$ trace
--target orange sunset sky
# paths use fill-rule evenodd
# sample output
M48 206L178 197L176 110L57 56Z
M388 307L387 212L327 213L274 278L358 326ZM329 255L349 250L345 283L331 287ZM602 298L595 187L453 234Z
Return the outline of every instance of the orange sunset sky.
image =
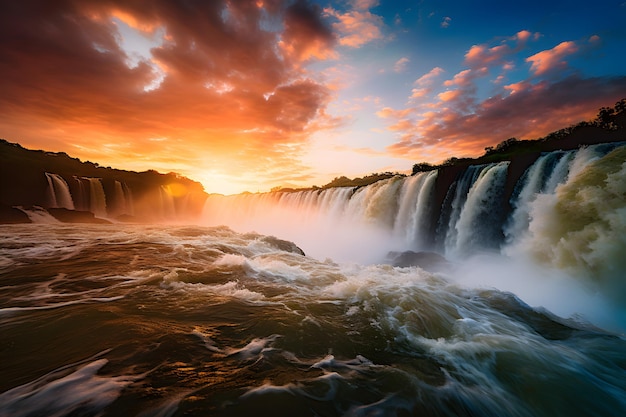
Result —
M273 187L323 185L341 174L352 177L380 171L409 171L415 162L437 163L452 156L478 156L488 147L510 137L531 139L596 115L598 109L626 97L626 3L622 1L590 2L504 2L354 0L350 1L258 0L251 1L149 0L70 0L48 1L2 1L0 7L0 137L28 148L59 152L119 169L173 171L202 182L207 192L266 191Z

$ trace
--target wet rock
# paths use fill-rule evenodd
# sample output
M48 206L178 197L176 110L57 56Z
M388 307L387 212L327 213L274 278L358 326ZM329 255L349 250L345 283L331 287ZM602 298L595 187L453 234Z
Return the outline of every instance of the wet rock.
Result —
M434 252L426 252L422 251L418 252L410 251L405 251L403 252L389 252L387 259L393 266L400 267L407 267L416 266L421 268L430 272L443 272L449 270L451 266L450 262L441 255Z
M0 205L0 224L9 224L30 223L32 222L26 213L14 207L4 205Z
M47 208L48 213L58 220L65 223L84 223L107 224L111 224L111 222L107 220L95 217L94 213L87 211L71 210L64 208Z
M273 236L264 236L261 240L280 250L301 255L306 256L302 249L298 247L295 243L277 238Z

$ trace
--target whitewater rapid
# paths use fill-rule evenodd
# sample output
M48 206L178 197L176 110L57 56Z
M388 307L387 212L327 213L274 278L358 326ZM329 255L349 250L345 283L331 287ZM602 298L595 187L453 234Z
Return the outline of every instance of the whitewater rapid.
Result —
M379 415L504 416L622 416L626 409L626 340L582 322L527 305L512 293L460 284L443 273L430 273L420 268L342 263L302 255L297 247L279 239L253 233L239 234L225 227L174 226L29 224L7 226L0 231L0 330L2 337L0 360L0 415L14 417L40 415L235 416L258 415L348 416Z
M469 166L442 191L440 171L391 178L365 187L209 197L201 225L65 224L34 210L31 215L43 223L3 225L0 235L0 416L252 416L369 416L373 415L523 417L621 417L626 414L626 314L624 292L626 240L626 145L618 144L542 154L507 192L511 163ZM57 207L70 204L61 177L47 176ZM394 266L394 251L413 259L440 260L438 269L423 265ZM122 183L115 185L120 210L131 210L133 201ZM172 205L164 194L156 208L166 214ZM99 195L95 181L78 181Z
M409 177L395 177L363 187L349 187L286 192L243 194L232 196L210 195L203 214L207 225L225 224L237 231L253 231L280 236L298 243L310 256L364 264L387 263L389 252L432 251L440 253L455 265L454 275L458 281L512 291L534 306L543 306L566 316L578 316L620 332L626 329L626 235L626 147L624 143L596 145L578 150L543 153L520 177L510 196L505 196L509 162L470 166L450 185L440 206L435 200L438 171L423 172Z

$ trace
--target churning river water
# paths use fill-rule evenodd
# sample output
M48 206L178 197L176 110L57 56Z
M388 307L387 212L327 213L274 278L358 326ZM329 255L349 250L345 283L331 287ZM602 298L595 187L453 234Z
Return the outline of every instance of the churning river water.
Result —
M294 244L257 234L239 234L225 227L31 224L2 226L0 230L0 416L498 416L626 416L626 342L619 332L606 331L575 317L560 317L539 306L531 307L512 293L458 282L450 272L431 273L417 267L400 268L381 264L338 263L301 255Z

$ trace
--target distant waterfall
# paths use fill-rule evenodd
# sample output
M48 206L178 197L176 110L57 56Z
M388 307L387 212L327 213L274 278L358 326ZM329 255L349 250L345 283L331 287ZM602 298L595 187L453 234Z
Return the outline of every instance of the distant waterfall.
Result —
M87 211L91 211L90 200L90 185L88 180L80 177L74 176L72 184L73 186L73 194L75 205L75 210Z
M51 208L65 208L73 210L74 209L74 205L70 191L67 183L60 175L51 173L45 173L48 183L48 203Z
M90 206L90 210L97 217L107 217L106 197L104 191L100 178L82 178L88 181L89 186Z
M134 210L133 197L130 189L125 183L115 180L114 183L114 188L113 205L109 204L107 210L110 216L130 215L130 216L134 215Z
M124 214L127 214L133 216L135 215L134 202L132 190L128 187L126 183L122 183L122 188L125 199L125 201L126 205Z
M314 247L325 239L330 240L320 246L320 251L325 251L324 246L333 246L337 252L352 250L360 253L361 257L371 262L385 254L380 252L381 248L403 249L425 249L426 237L422 231L433 213L432 198L437 171L431 171L408 177L395 177L383 180L366 187L346 187L289 192L243 194L230 196L210 195L205 206L205 218L212 224L226 224L240 231L252 231L283 236Z
M176 219L176 209L173 195L170 191L167 186L161 186L159 189L159 205L160 203L159 212L161 219Z

